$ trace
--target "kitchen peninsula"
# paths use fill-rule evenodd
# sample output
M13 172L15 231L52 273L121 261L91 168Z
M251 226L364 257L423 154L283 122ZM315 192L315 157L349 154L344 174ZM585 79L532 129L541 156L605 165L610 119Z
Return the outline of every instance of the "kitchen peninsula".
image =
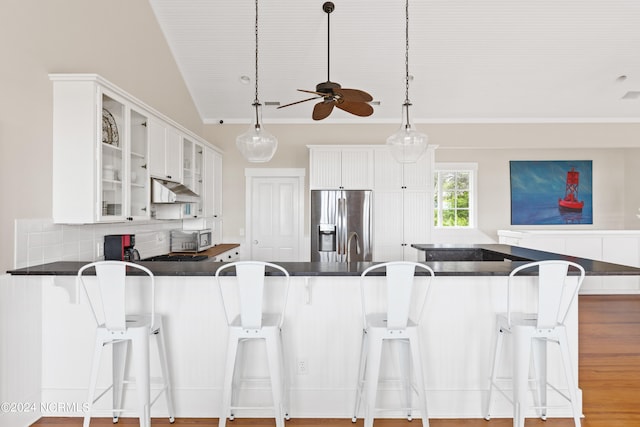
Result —
M430 416L434 418L480 418L487 389L493 345L495 313L505 310L506 279L511 270L525 261L567 257L555 254L504 245L413 245L427 256L432 249L432 257L444 257L444 251L468 251L464 261L436 260L426 262L435 269L423 325L424 362ZM291 286L283 330L291 394L291 417L350 418L354 400L362 327L360 299L359 274L372 263L352 263L282 262L292 275ZM156 274L156 310L165 316L170 364L175 392L177 417L218 417L225 352L226 325L213 275L220 262L141 262ZM42 325L42 401L82 402L85 397L92 346L91 314L81 299L77 302L74 276L83 262L57 262L10 271L14 280L41 285ZM569 257L585 267L589 279L624 277L638 281L640 268ZM572 352L577 379L577 307L570 314L568 322ZM246 396L262 403L268 402L268 391L257 386L247 388ZM511 417L511 409L505 400L497 399L495 417ZM397 390L390 386L381 393L381 399L387 403L397 398ZM551 382L562 383L560 370L550 369ZM558 407L549 416L567 416L567 410ZM261 375L265 366L253 365L253 374ZM162 416L165 410L159 405L151 415ZM267 279L282 285L282 278L275 275ZM484 260L468 260L479 251ZM297 367L302 360L307 370L300 371ZM400 417L399 413L389 412L388 417ZM518 301L525 301L528 296L523 294ZM251 415L268 415L259 411ZM223 285L232 279L225 277Z

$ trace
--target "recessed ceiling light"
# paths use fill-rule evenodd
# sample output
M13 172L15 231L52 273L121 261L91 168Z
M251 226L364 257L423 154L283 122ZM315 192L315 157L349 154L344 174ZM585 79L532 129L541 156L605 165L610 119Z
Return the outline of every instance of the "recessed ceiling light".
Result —
M627 75L621 75L616 78L616 81L620 83L625 81L627 79Z
M622 97L622 99L639 99L640 97L640 91L627 91Z
M251 82L251 78L249 76L243 75L239 77L239 79L241 83L245 84L249 84Z

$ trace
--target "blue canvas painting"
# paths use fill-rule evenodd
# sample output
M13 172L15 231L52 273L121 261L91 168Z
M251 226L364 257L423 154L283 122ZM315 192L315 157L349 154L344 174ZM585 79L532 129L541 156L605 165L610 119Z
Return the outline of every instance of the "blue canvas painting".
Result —
M593 224L592 185L592 161L588 160L580 161L510 161L511 197L511 225L589 224Z

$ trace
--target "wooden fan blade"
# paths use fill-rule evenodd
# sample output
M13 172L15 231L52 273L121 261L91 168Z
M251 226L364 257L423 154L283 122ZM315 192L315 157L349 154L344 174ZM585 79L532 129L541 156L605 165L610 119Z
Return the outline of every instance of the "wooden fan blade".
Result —
M314 107L312 116L313 120L321 120L329 116L331 113L335 104L336 103L332 101L328 102L318 102Z
M277 107L277 109L283 108L301 103L321 98L320 96L316 96L316 97L309 98L304 100L298 101L291 103L287 104Z
M340 88L336 90L336 93L342 95L342 97L345 101L358 102L369 102L373 100L373 97L368 93L361 90Z
M299 89L296 90L306 93L315 94L324 97L329 96L333 96L333 94L331 93L326 93L314 91Z
M342 100L344 101L336 103L337 107L349 113L359 116L363 117L370 116L374 111L372 106L365 102L351 102Z

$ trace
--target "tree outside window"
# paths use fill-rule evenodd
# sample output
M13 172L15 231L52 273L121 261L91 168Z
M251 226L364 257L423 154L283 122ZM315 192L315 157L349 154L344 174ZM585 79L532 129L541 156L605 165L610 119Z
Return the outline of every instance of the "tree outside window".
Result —
M472 190L472 171L466 170L437 170L434 175L434 226L441 227L472 227L470 195Z

